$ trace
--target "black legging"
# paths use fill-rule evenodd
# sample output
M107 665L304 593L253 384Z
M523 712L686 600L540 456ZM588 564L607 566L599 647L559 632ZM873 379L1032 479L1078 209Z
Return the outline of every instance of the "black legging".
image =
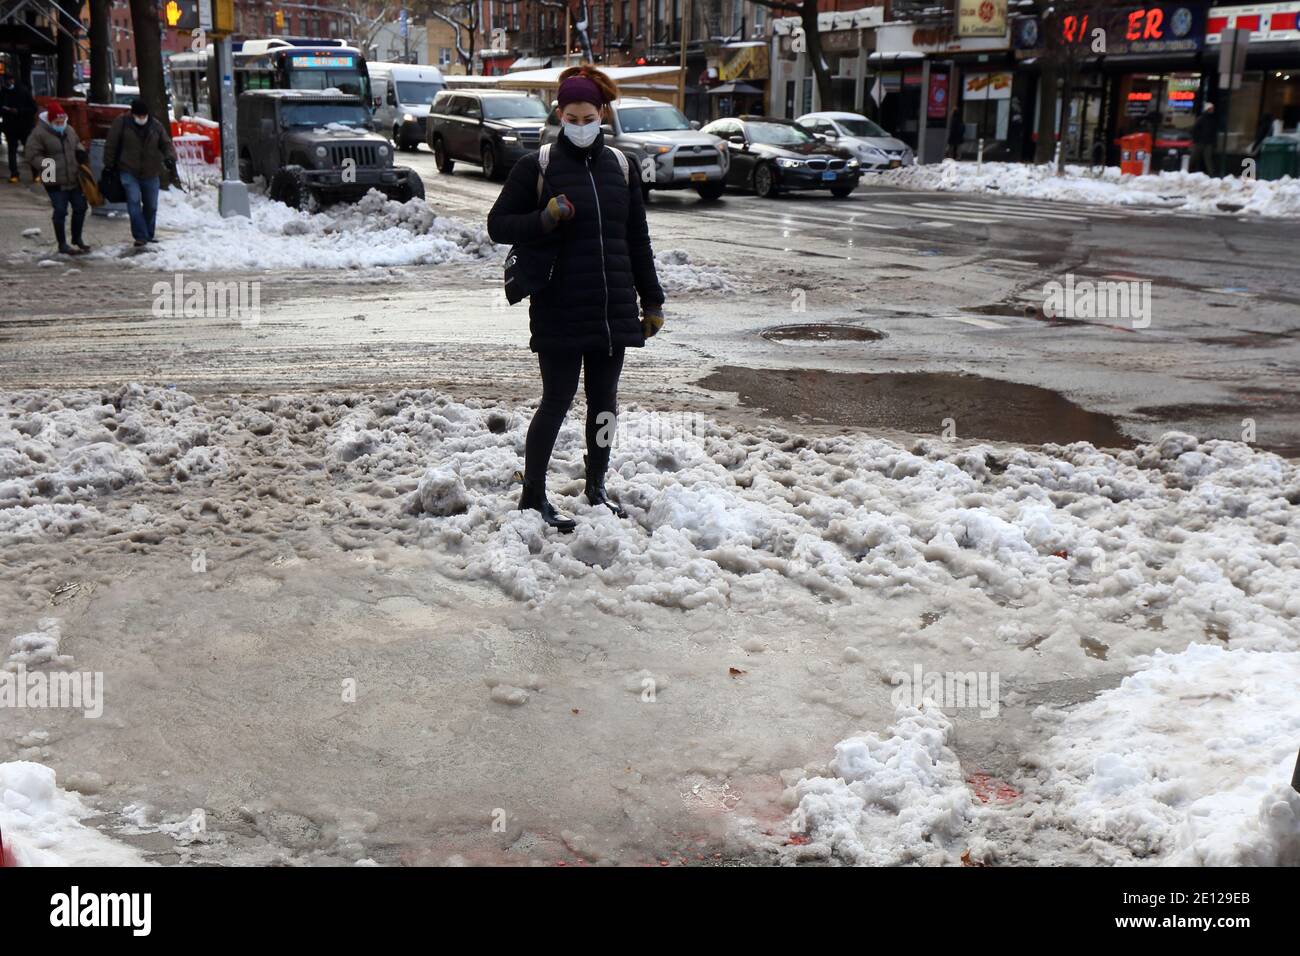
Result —
M608 442L603 444L597 440L603 425L612 443L611 421L600 417L602 413L617 414L617 390L624 357L624 348L614 348L612 357L606 351L582 352L537 352L543 384L543 396L527 432L524 479L531 484L544 482L554 444L561 426L576 393L580 371L585 364L584 387L587 403L586 448L594 471L602 476L607 466L611 450Z

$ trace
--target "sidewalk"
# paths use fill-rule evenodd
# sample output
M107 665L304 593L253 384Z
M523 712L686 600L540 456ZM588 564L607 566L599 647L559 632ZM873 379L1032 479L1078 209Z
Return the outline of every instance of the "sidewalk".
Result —
M57 256L53 229L51 204L42 187L31 181L30 171L19 156L21 184L10 184L7 150L0 150L0 229L0 255L9 266L17 266L30 262L31 266L44 259L55 259L84 267L90 263L91 256ZM96 215L92 209L87 216L83 236L86 242L97 251L104 247L130 241L129 224L124 214L111 217ZM24 237L23 232L33 228L40 228L39 237Z

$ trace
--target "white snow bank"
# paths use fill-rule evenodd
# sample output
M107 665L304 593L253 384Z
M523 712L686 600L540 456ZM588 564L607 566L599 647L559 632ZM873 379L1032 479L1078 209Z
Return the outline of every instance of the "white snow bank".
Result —
M899 706L893 725L880 735L870 733L846 739L835 746L836 755L823 775L802 778L786 796L798 803L791 819L791 832L808 836L779 850L784 863L823 858L855 865L953 865L960 862L967 825L973 815L972 801L957 758L947 745L953 725L937 707L925 700L922 709Z
M656 254L655 258L657 274L663 289L669 295L688 293L724 293L736 290L728 272L717 266L692 262L687 252L680 250L671 250Z
M214 427L236 432L247 430L256 410L246 407L230 421L202 421L205 414L188 394L172 389L146 388L136 384L121 387L115 394L82 391L62 396L10 394L0 406L0 536L31 537L47 533L68 534L97 526L102 516L93 504L146 481L147 477L168 483L224 473L230 461L229 440L218 446L209 430Z
M76 794L63 790L56 783L54 770L38 763L19 761L0 763L0 829L6 853L5 863L23 866L139 866L146 862L137 850L114 840L97 830L83 825L80 821L93 813Z
M1195 644L1176 655L1157 652L1149 665L1066 716L1038 761L1050 774L1040 793L1063 824L1123 849L1139 860L1177 865L1300 865L1300 795L1289 786L1300 742L1300 652L1258 652Z
M373 190L356 203L339 203L319 212L295 211L256 192L250 195L252 219L219 216L215 189L203 188L185 192L170 190L161 194L158 227L183 233L178 236L163 236L160 244L146 248L126 260L135 265L167 271L199 271L253 269L352 269L476 260L498 255L502 249L490 241L485 230L439 215L427 201L415 198L401 204ZM123 246L103 253L118 254Z
M60 619L50 617L41 619L38 623L38 630L14 637L10 642L7 656L3 662L3 670L17 671L19 667L35 667L49 663L66 666L72 663L73 658L69 655L59 655L59 646L61 639Z
M1041 165L985 162L981 171L976 163L947 160L936 164L916 165L883 172L873 183L910 189L970 193L1096 204L1100 206L1152 206L1198 213L1221 213L1220 203L1241 207L1240 212L1272 217L1294 217L1300 214L1300 181L1289 177L1274 181L1248 180L1234 177L1214 178L1201 173L1170 172L1140 176L1123 176L1115 166L1104 169L1099 176L1090 175L1085 167L1066 166L1064 176L1056 176L1054 164Z

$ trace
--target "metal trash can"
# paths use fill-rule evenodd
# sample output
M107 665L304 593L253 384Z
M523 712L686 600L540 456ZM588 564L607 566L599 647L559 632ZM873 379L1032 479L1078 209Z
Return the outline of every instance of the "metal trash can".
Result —
M1300 177L1300 140L1291 136L1269 136L1261 143L1256 177L1261 180L1277 180L1287 176L1295 178Z

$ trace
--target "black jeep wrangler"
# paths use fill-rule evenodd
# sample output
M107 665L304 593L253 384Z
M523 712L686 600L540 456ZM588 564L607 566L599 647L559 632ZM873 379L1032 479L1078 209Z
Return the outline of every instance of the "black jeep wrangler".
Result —
M318 204L358 199L373 188L399 201L426 196L421 178L411 169L393 166L392 149L385 138L372 131L370 112L361 98L327 91L281 90L258 90L241 93L238 101L237 132L240 178L249 184L260 175L266 182L269 197L298 210L314 198Z

